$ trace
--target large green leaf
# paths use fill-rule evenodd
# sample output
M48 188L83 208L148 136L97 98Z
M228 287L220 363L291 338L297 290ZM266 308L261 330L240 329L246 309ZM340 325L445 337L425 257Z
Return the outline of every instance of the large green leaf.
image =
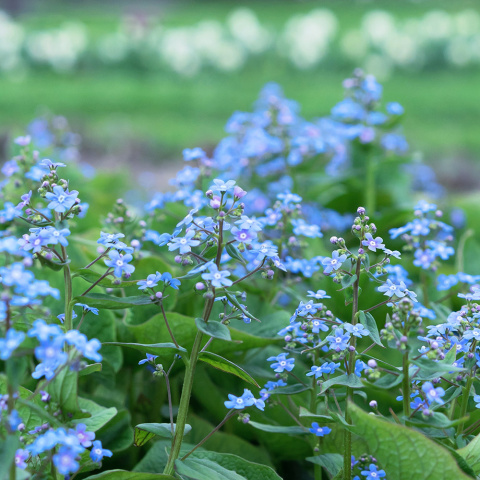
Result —
M243 331L230 327L230 334L234 343L228 342L215 342L210 346L209 350L219 354L228 352L249 350L253 348L262 347L273 344L279 344L285 341L281 338L270 338L255 336ZM141 344L149 344L153 341L164 342L170 341L171 339L162 314L157 314L141 324L127 324L127 328L137 342ZM178 343L187 349L191 349L196 333L195 322L194 318L171 312L167 312L168 321Z
M321 393L325 392L328 389L333 386L346 386L352 388L362 388L363 384L360 379L354 373L349 375L345 374L337 377L332 378L322 384Z
M126 297L117 297L112 295L96 293L89 293L86 295L75 297L72 301L72 306L76 303L82 303L87 304L91 307L102 309L122 309L145 305L151 305L152 301L148 295L142 295Z
M211 337L227 341L232 341L229 329L227 326L219 322L213 321L206 322L201 318L196 318L195 323L198 329L205 334Z
M60 370L54 379L50 383L47 388L47 390L50 394L53 400L59 404L62 410L66 413L75 413L80 410L77 399L78 381L78 372L73 371L67 366Z
M339 454L332 453L328 454L318 455L311 457L307 457L306 460L313 463L319 465L327 470L330 474L334 476L339 473L343 466L343 456Z
M101 428L105 425L112 419L113 419L118 412L115 407L106 408L101 406L90 400L83 398L79 397L78 402L81 409L91 414L90 417L78 419L73 421L73 423L82 423L87 426L87 430L95 432Z
M131 426L131 417L129 411L125 410L120 410L110 421L97 431L97 436L102 442L106 448L111 450L115 453L126 449L133 443L134 433L133 429Z
M480 474L480 433L467 445L456 452L463 457L468 464L473 470L477 475Z
M173 438L171 427L171 424L167 423L143 423L135 426L134 439L134 445L138 447L142 446L152 438L156 436L164 438ZM191 431L191 425L185 425L184 436ZM175 433L176 424L173 424L173 430Z
M281 480L281 478L275 473L273 469L267 466L247 461L233 454L223 454L206 451L195 453L184 461L176 460L176 471L181 475L194 480Z
M136 343L106 342L105 345L113 345L125 347L134 349L139 351L145 354L147 353L160 356L172 355L179 352L187 352L183 347L177 347L172 343L142 344Z
M369 415L353 404L349 404L349 411L354 424L356 433L366 441L370 453L378 459L379 463L386 473L389 480L410 480L414 479L431 480L471 480L468 476L461 470L452 455L444 448L426 437L418 431L397 424L391 423L376 416Z
M305 434L310 434L309 430L305 427L295 426L281 426L265 424L260 423L253 421L249 421L247 424L259 430L271 433L280 433L292 435Z
M0 440L0 480L3 480L9 478L8 475L11 466L14 460L16 450L20 447L20 443L17 436L10 435L4 440Z
M254 385L259 388L260 387L253 377L249 375L246 371L239 366L232 362L216 354L209 352L201 352L198 359L203 362L209 364L215 368L228 373L235 375L245 381L249 383Z
M373 316L369 312L359 311L359 317L360 323L369 331L369 335L374 342L378 345L383 347L378 330L376 322Z
M88 477L84 480L175 480L175 477L168 475L151 473L131 472L123 470L110 470Z

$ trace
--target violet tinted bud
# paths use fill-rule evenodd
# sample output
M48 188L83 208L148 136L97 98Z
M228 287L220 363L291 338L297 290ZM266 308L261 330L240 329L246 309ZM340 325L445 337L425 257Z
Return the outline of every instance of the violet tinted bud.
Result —
M200 291L204 290L206 287L204 283L202 282L197 282L195 286L195 290Z
M212 299L213 298L214 298L213 292L209 291L205 293L204 293L203 297L208 300Z
M25 267L31 267L33 265L33 261L32 258L27 258L29 257L25 258L22 262Z
M224 218L226 215L226 213L222 211L221 212L220 211L218 215L220 218Z
M47 252L45 255L45 259L48 260L52 260L53 256L51 252Z
M131 241L131 246L135 249L139 248L140 246L140 242L136 239L135 239Z
M120 199L117 199L116 203L120 205L124 203L123 199L119 198Z
M467 354L467 358L470 359L474 358L474 353L470 352Z
M364 253L364 249L363 248L359 248L358 251L359 254L363 254Z
M267 272L267 277L268 279L272 279L274 275L274 271L270 269Z
M338 238L336 236L332 236L330 239L330 241L332 244L336 244L338 242Z
M25 429L25 425L24 423L20 423L17 428L18 431L24 431Z
M151 301L155 301L156 298L155 295L151 295L150 298Z
M210 206L215 209L216 209L220 208L221 204L221 202L220 197L216 196L215 197L214 196L210 202Z
M373 400L369 402L369 406L374 409L377 409L378 406L377 401Z
M242 419L242 423L246 424L250 421L250 417L247 413L246 415L244 415Z
M355 351L355 347L352 345L348 347L348 349L350 352L354 352Z
M400 339L401 342L403 343L407 343L408 341L408 340L407 336L403 335Z
M161 292L156 292L155 297L158 299L162 299L163 297L163 293Z
M440 210L436 210L435 214L437 217L441 217L443 214L444 213Z
M41 187L45 188L49 186L49 182L48 181L44 181L41 185Z
M369 361L368 359L367 365L371 368L375 368L377 367L377 363L374 359L370 359Z
M177 255L176 257L175 255L174 261L178 264L180 264L182 260L182 256L181 255Z
M147 226L146 222L144 220L140 220L142 221L139 221L139 226L143 228Z
M183 266L189 265L190 263L190 262L189 258L184 258L181 263L182 263Z
M360 231L362 227L359 225L355 225L354 228L355 230Z
M294 338L290 335L286 335L284 339L287 343L293 340L291 339Z
M206 196L210 198L214 197L213 196L213 191L211 190L207 190L206 192Z
M235 186L233 191L234 197L239 198L239 199L244 197L245 196L247 192L242 189L241 187L237 186Z
M357 210L357 214L360 215L364 215L365 213L365 208L363 207L358 207Z

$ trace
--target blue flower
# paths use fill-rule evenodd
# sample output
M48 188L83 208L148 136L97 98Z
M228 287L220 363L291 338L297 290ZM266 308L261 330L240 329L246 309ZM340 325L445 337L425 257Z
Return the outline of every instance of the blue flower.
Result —
M339 255L338 251L336 250L332 252L332 258L325 258L322 260L322 264L324 267L324 274L329 274L333 271L338 270L341 266L344 261L348 258L345 254Z
M114 274L116 278L121 278L123 273L128 277L134 272L135 268L134 266L128 264L133 258L131 254L127 254L123 255L116 250L109 251L109 259L105 260L105 264L109 267L114 269Z
M112 456L112 452L108 449L104 449L100 440L95 440L93 444L90 454L90 458L95 462L101 462L104 456L105 457L110 457Z
M78 455L76 450L74 450L66 446L62 446L54 456L53 454L53 462L58 471L62 475L68 475L75 472L79 469L79 464L77 460Z
M474 401L476 404L476 408L480 408L480 395L475 395L474 397Z
M97 308L88 306L88 305L80 303L76 303L75 306L79 306L82 307L84 313L92 312L94 315L98 315L99 314L99 310Z
M344 330L340 328L336 328L334 337L331 335L326 337L326 340L330 342L329 349L339 352L348 348L348 344L350 340L350 334L344 334Z
M138 284L140 290L144 290L148 288L153 288L157 286L159 281L161 281L162 277L162 275L158 272L155 273L157 274L152 274L148 275L146 280L142 280L136 283Z
M332 430L328 427L320 427L318 423L316 422L312 422L311 427L309 431L317 436L322 437L325 435L329 434Z
M376 480L380 478L382 478L386 475L384 470L378 470L378 467L374 464L370 464L368 472L367 470L361 471L362 475L368 477L364 480Z
M226 278L232 273L226 270L218 270L218 268L215 264L209 265L209 273L203 273L202 278L211 282L212 287L219 288L224 287L222 286L229 287L234 283L230 279Z
M310 376L315 375L315 378L319 378L321 375L326 374L333 374L335 371L340 365L340 363L328 362L327 362L319 366L313 366L311 367L311 371L305 375Z
M147 363L155 363L155 359L159 356L146 353L146 358L139 361L137 365L141 365Z
M234 187L236 183L234 180L229 180L226 182L220 179L215 179L213 180L213 184L214 185L210 186L210 190L212 190L212 192L223 193L230 191L228 190L233 190Z
M426 382L422 385L422 389L425 393L429 402L431 403L435 402L439 404L443 404L444 402L441 397L445 396L445 391L443 388L439 387L435 388L431 382Z
M363 324L359 324L353 325L349 323L344 323L343 326L348 333L359 338L369 335L369 331L365 328Z
M69 430L69 433L76 436L81 446L87 448L91 446L93 441L95 437L95 433L86 430L87 428L85 424L81 423L76 425L75 430Z
M102 231L100 234L100 238L97 241L98 244L102 244L108 247L115 245L120 238L124 238L126 236L122 233L111 234Z
M385 296L392 297L394 296L398 298L402 298L405 297L407 289L406 284L400 280L399 283L394 283L388 278L385 284L378 287L378 291L383 292Z
M255 405L259 409L263 411L265 404L263 400L259 399L255 399L253 395L250 390L244 388L244 392L240 398L228 393L229 400L224 402L225 407L229 409L234 409L241 410L247 407Z
M280 355L274 356L268 358L267 361L274 362L270 366L275 372L280 373L284 372L285 370L288 372L292 371L294 367L295 359L293 358L288 358L287 360L288 353L281 353Z
M15 329L11 328L6 332L6 338L0 338L0 359L5 360L9 359L13 352L18 348L25 338L25 334L22 332L17 332Z
M198 160L199 160L206 157L206 154L201 148L198 147L191 149L184 149L182 153L185 161Z
M61 186L57 185L53 187L53 192L46 192L46 198L51 202L46 206L50 209L52 209L59 213L64 213L74 206L76 200L78 196L78 191L73 191L71 192L65 191Z
M369 368L367 364L361 360L359 359L357 359L355 365L355 367L354 372L357 377L361 377L361 372L364 370Z
M161 279L165 284L166 286L170 286L174 289L178 290L178 288L181 284L180 280L177 279L172 277L172 275L168 272L166 272L162 274Z
M370 232L365 235L365 240L362 241L362 245L367 246L368 249L376 253L377 249L385 250L385 246L382 242L384 241L381 237L377 237L374 239Z
M171 238L169 244L168 242L169 251L173 251L179 248L179 253L183 255L190 252L192 247L198 246L201 241L193 239L196 233L194 230L187 230L185 237L179 238Z
M331 298L331 296L327 295L327 292L323 290L317 290L316 292L312 291L308 291L308 297L313 297L317 299L320 299Z
M314 333L318 334L320 331L321 330L325 332L329 329L325 322L319 319L312 319L312 333Z

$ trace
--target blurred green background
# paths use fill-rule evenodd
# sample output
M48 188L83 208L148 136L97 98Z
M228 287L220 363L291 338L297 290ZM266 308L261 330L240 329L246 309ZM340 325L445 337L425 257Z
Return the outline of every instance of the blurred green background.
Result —
M342 96L342 80L350 74L357 60L340 51L350 33L349 44L355 50L360 29L365 34L381 32L388 20L381 17L375 23L365 24L365 15L377 10L387 11L397 24L396 42L390 49L395 55L410 44L410 53L421 58L393 69L385 52L358 57L358 65L377 69L384 86L384 99L401 103L406 108L405 133L414 150L422 151L427 162L435 166L441 180L454 190L478 189L480 142L479 128L480 96L480 20L480 4L477 0L373 1L232 1L70 2L5 0L1 10L6 13L0 23L0 61L8 56L9 35L17 34L17 42L24 42L33 53L43 39L28 34L79 28L84 49L71 67L52 68L45 62L32 60L22 49L22 66L5 62L0 74L0 119L3 138L22 132L27 122L46 111L67 116L74 130L82 134L84 155L92 165L128 165L132 168L148 168L152 164L179 159L183 148L197 146L211 148L224 135L223 126L234 110L249 110L265 82L274 81L283 86L287 96L300 102L303 114L307 119L328 114L330 109ZM289 50L288 39L264 49L260 54L248 54L239 68L220 69L208 64L186 74L179 73L159 63L141 40L153 30L158 35L210 21L224 28L233 11L247 9L256 16L259 25L274 38L281 37L294 16L304 16L317 9L326 9L334 15L336 27L324 58L312 65L300 67L282 54L282 49ZM102 65L97 53L99 45L108 45L115 53L119 40L137 47L122 60ZM53 49L64 47L69 38L52 36ZM435 42L416 41L428 27ZM180 37L172 35L173 55ZM199 37L190 36L185 42L198 42ZM420 20L430 14L427 24L419 24ZM202 30L208 37L209 27L204 24Z

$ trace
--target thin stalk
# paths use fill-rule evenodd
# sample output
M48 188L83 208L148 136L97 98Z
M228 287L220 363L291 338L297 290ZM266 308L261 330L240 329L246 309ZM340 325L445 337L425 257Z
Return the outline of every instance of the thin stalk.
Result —
M68 262L63 267L64 272L65 294L65 321L64 319L65 331L72 330L73 326L71 302L73 296L72 281L70 269ZM62 255L66 263L68 259L65 247L61 246Z
M164 376L167 389L168 404L169 408L169 412L171 427L172 436L174 435L175 427L174 428L173 413L170 384L169 380L168 373L164 371Z
M307 430L306 428L295 416L282 402L281 399L280 401L279 399L277 404L282 407L285 412L294 420L294 422L305 430Z
M176 347L179 348L179 345L176 340L170 327L163 304L163 302L160 302L160 306L165 323L171 338Z
M111 249L111 247L108 248L108 249L94 260L88 264L85 268L87 269L94 265L94 264L102 258L107 255L107 254Z
M189 456L198 448L203 444L217 431L235 414L235 410L230 410L222 421L206 436L191 450L185 455L180 459L183 461Z
M352 435L349 430L345 429L344 436L344 480L351 480L351 464L352 442ZM352 325L356 325L357 322L359 287L359 281L361 266L361 262L360 258L357 258L356 271L356 279L353 285L352 317ZM354 373L355 363L355 357L356 337L352 336L351 341L351 345L353 348L349 353L348 357L347 372L349 375ZM348 410L348 402L353 400L353 388L347 387L346 392L345 419L347 423L351 424L351 419ZM373 212L372 207L369 211Z
M317 380L314 375L312 378L312 384L310 402L310 410L313 414L317 414ZM322 480L322 470L320 465L314 464L314 480ZM316 438L313 438L312 442L312 446L315 447L316 442ZM315 353L314 364L316 360L316 355Z
M197 331L190 357L186 366L184 381L177 416L175 432L169 457L163 473L167 475L174 475L175 462L179 456L184 434L185 427L188 413L191 394L193 385L195 369L197 362L203 336L203 332Z
M409 366L408 351L406 351L403 356L403 379L402 383L403 403L404 415L409 417L410 413L410 387L409 370Z
M466 414L468 403L470 391L475 377L474 372L472 372L467 381L465 388L463 392L462 401L460 409L460 413L459 418L463 418ZM464 423L463 421L457 425L457 435L461 434L464 428Z
M84 292L80 295L82 296L86 295L88 293L96 286L105 278L109 275L111 274L111 272L112 268L108 268L106 272L99 278Z
M14 409L14 395L15 393L13 387L7 377L7 391L8 395L7 406L8 415L10 415ZM6 333L10 328L11 314L9 302L7 300L6 305L6 317L5 321L6 329ZM16 480L16 466L14 460L9 469L9 480ZM11 433L9 427L8 429L9 433Z

